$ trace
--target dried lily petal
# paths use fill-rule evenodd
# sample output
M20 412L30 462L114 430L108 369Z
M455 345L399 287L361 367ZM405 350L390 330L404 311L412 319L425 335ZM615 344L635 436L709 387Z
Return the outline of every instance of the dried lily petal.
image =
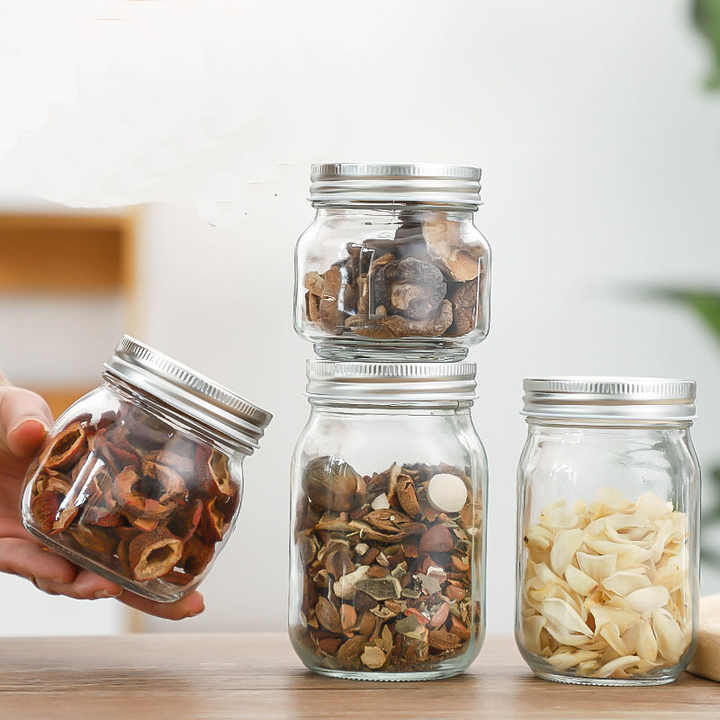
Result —
M565 571L565 577L572 590L581 595L588 596L595 586L596 587L597 583L594 579L582 571L576 568L572 565L568 565Z
M636 590L650 586L650 580L645 574L636 570L622 570L614 573L603 580L602 585L608 590L622 596L626 596Z
M649 586L634 591L627 596L626 600L630 607L637 612L644 614L649 613L662 607L668 603L669 599L669 594L667 589L663 586Z
M581 570L598 582L601 582L616 571L617 555L591 555L579 551L577 554L577 559Z
M658 651L657 641L653 631L649 620L642 618L636 624L631 627L623 634L622 639L625 646L630 654L636 654L648 662L656 662Z
M546 659L557 671L564 671L576 666L581 663L594 660L598 657L598 653L594 651L582 650L575 650L573 651L559 652Z
M677 663L689 644L678 624L668 611L661 609L652 613L652 625L657 641L658 649L661 655L670 663Z
M550 565L557 575L562 575L572 560L583 541L584 535L584 531L580 529L572 529L559 532L555 538L550 555Z
M591 637L593 634L592 630L585 624L579 615L568 603L563 600L555 598L546 599L542 604L542 613L549 621L567 629L571 632L580 633Z

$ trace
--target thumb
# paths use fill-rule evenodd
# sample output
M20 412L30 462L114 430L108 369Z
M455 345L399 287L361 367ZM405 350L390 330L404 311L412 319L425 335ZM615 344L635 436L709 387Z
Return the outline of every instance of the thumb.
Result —
M26 457L32 454L43 441L53 422L51 412L45 401L37 394L25 389L8 386L2 386L0 390L0 447L4 447L17 457Z

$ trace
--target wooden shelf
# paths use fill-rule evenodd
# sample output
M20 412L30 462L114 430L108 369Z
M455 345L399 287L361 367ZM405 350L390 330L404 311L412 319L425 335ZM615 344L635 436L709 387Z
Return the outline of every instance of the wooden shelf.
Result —
M133 223L130 215L87 215L65 214L50 215L22 214L0 214L0 292L24 292L57 294L94 293L124 293L131 289L134 280L133 257Z

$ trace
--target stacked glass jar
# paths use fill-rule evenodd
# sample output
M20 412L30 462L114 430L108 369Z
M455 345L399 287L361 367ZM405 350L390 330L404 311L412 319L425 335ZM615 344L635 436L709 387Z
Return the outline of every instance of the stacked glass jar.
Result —
M470 416L475 392L475 364L463 362L470 346L487 337L489 316L490 249L472 221L479 204L480 172L477 168L433 165L329 164L312 168L311 199L317 216L298 241L296 253L295 329L313 343L320 360L307 362L310 416L297 444L293 462L289 629L294 649L309 669L327 675L354 679L421 680L451 676L465 670L479 652L485 628L485 533L487 461Z

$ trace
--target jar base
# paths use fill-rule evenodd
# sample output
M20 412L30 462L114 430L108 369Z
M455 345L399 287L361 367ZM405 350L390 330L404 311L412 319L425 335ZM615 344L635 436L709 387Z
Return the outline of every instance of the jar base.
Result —
M578 685L617 687L629 687L652 686L663 685L672 683L677 680L678 676L677 674L653 677L643 677L620 679L622 678L597 678L581 676L576 676L551 673L533 670L534 674L541 679L558 683Z
M317 674L337 679L372 682L418 682L445 679L459 675L465 672L465 668L455 669L444 669L408 672L377 672L349 671L310 667L311 671Z
M329 340L314 343L314 349L316 354L323 359L344 362L455 362L463 360L468 354L468 347L445 341L430 342L426 341L400 340L395 341L377 340L370 344L361 340L355 341Z
M38 530L29 524L23 523L26 530L54 552L64 557L74 564L95 573L137 595L156 602L165 603L171 603L181 599L189 590L196 586L184 586L183 590L171 596L160 594L146 588L139 589L134 582L96 562L81 555Z

